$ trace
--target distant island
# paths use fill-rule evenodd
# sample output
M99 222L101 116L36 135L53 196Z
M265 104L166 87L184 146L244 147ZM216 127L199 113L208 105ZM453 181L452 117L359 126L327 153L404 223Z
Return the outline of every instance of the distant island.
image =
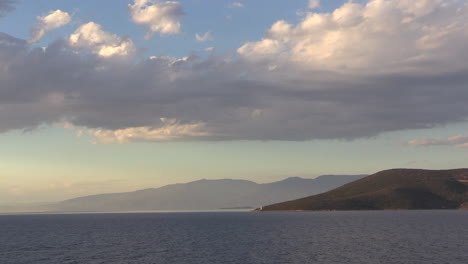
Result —
M442 170L398 169L392 169L379 172L351 183L345 185L324 193L290 201L264 206L256 210L261 211L302 211L309 210L313 211L328 210L400 210L423 209L468 209L468 169Z
M230 179L208 180L201 180L185 183L168 185L158 188L154 188L122 193L100 194L75 198L50 204L30 205L0 206L0 212L118 212L141 211L206 210L224 210L253 209L263 204L268 204L295 199L309 195L321 193L335 188L364 177L366 175L325 175L312 179L292 177L276 182L260 184L251 181Z

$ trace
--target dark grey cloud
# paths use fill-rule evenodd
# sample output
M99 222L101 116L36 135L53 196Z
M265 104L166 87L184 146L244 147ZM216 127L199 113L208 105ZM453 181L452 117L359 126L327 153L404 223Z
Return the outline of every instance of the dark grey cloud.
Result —
M272 61L252 62L241 59L229 60L214 55L208 58L201 58L195 55L185 59L161 58L146 59L139 62L123 58L104 58L90 54L84 55L73 50L63 41L58 41L45 48L32 48L24 41L1 33L0 38L0 133L16 129L32 129L40 125L66 121L91 129L116 130L137 127L159 128L165 125L161 118L177 119L179 124L204 123L207 134L181 137L177 140L298 140L321 139L349 139L373 136L383 132L431 127L468 120L468 70L435 74L394 73L390 74L343 74L321 71L305 70L293 65L283 65L274 70L268 68Z

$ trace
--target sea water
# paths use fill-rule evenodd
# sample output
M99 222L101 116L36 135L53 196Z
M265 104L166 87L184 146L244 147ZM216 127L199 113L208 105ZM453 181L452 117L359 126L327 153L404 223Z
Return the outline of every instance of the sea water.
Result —
M202 264L213 263L281 263L341 263L371 264L382 263L437 263L468 264L468 211L443 211L368 211L346 212L201 212L100 214L0 215L0 264L19 263L156 263L198 263Z

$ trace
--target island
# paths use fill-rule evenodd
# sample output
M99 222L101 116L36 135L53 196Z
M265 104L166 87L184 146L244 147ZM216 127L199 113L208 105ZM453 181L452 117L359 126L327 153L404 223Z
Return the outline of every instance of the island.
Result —
M322 211L345 210L401 210L424 209L468 209L468 169L440 170L400 169L392 169L379 172L324 193L290 201L273 204L256 209L258 211Z

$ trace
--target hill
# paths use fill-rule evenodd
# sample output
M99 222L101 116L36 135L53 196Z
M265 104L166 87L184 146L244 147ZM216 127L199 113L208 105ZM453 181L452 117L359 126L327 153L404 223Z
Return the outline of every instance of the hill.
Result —
M263 211L290 210L374 210L397 209L449 209L468 208L468 169L440 170L398 169L393 169L379 172L351 183L345 185L324 193L286 202L279 203L263 207Z
M48 211L100 211L104 212L109 211L175 210L208 210L226 208L254 208L264 204L269 204L298 198L327 191L342 185L364 177L363 175L329 175L319 177L315 179L307 179L295 177L276 182L264 184L258 184L252 181L227 179L219 180L201 180L183 184L174 184L155 189L148 189L125 193L105 194L81 197L60 202L49 207Z

